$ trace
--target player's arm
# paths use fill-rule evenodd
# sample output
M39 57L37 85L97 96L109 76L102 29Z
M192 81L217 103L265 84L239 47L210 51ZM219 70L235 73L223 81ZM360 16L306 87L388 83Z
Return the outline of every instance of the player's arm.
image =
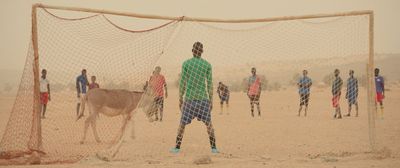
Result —
M347 81L346 93L345 98L348 99L348 94L350 90L349 89L351 84L350 81L350 77Z
M251 87L250 78L249 76L247 83L247 95L249 95L250 85Z
M358 96L358 80L356 78L355 83L355 89L356 99Z
M298 81L297 84L298 87L301 87L300 81Z
M332 94L335 96L337 96L339 92L340 88L339 83L339 81L335 81L337 80L333 81L332 90Z
M213 91L212 76L212 70L211 66L210 66L207 71L206 77L207 83L207 90L209 95L209 99L212 103L213 97Z
M383 98L385 94L384 95L385 91L384 84L384 80L382 76L382 92Z
M50 83L47 84L48 93L49 97L48 96L49 100L51 100L50 91Z
M89 82L87 78L87 76L85 77L86 85L89 86Z
M212 69L210 64L209 67L207 69L206 74L207 90L207 91L209 95L209 107L211 111L213 107L213 90L212 75Z
M343 81L344 80L340 79L339 88L339 94L341 92L343 85Z
M167 84L166 83L164 78L164 82L165 94L166 99L168 96Z
M78 99L80 96L81 90L80 89L80 85L79 76L76 80L76 84L77 94Z
M262 95L261 94L262 88L262 84L263 84L261 80L261 79L257 79L260 80L259 88L258 92L258 96ZM258 78L258 76L256 77Z
M185 62L182 66L182 68L179 84L179 105L180 109L183 102L183 97L185 92L186 86L186 82L188 73L186 69Z

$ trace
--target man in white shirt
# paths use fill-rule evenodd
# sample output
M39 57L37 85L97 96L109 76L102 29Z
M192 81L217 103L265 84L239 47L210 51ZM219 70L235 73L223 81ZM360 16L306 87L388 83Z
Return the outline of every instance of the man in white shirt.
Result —
M47 73L47 70L45 69L43 69L41 73L42 73L42 75L40 79L40 98L42 118L44 119L45 118L45 114L48 101L51 100L50 95L50 84L46 77Z

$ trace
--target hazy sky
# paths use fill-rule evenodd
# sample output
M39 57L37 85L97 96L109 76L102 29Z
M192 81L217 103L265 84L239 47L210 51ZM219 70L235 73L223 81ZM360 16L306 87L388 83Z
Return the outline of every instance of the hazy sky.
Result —
M398 17L400 16L400 0L277 0L273 1L267 0L194 0L114 0L20 0L2 0L0 7L0 69L14 69L22 71L30 38L31 24L31 5L35 3L41 3L51 5L69 6L132 12L137 13L174 16L184 16L230 19L257 18L266 18L270 17L325 13L332 13L359 10L374 10L375 14L375 51L378 53L400 53L400 22Z

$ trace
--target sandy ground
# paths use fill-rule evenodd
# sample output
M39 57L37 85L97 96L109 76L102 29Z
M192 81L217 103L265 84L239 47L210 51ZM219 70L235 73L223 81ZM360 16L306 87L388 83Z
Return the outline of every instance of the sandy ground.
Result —
M212 118L216 132L219 154L211 154L205 126L200 122L194 120L191 125L187 126L183 140L182 151L178 154L170 154L168 150L174 146L176 133L180 117L178 109L177 90L170 90L170 96L165 103L164 121L149 123L141 111L135 117L135 123L136 139L124 143L120 151L112 162L99 161L93 156L89 156L78 163L62 165L39 165L30 167L124 167L130 166L144 167L299 167L400 167L400 114L398 110L400 106L400 89L393 89L387 92L385 102L385 115L383 120L376 120L377 144L378 152L371 153L368 137L368 117L365 104L365 92L360 93L360 117L347 117L341 120L332 119L333 109L330 105L330 94L329 89L313 89L308 117L297 117L298 101L298 96L294 87L281 91L263 92L261 106L263 116L254 118L250 117L249 103L244 93L232 93L231 98L229 113L219 114L220 109L217 99L214 100L214 108ZM50 138L44 139L44 143L53 144L58 141L62 143L52 147L62 150L64 143L74 144L63 150L73 150L90 149L90 146L103 144L95 144L90 130L87 142L83 145L78 145L78 140L82 134L81 130L83 121L81 121L73 126L67 125L63 128L59 128L55 130L64 130L71 135L59 137L55 134ZM73 121L74 116L73 112L60 116L49 106L48 118L43 123L49 128L43 128L44 136L52 134L51 130L59 123L65 124ZM0 130L2 134L8 120L8 116L14 100L14 96L0 96ZM113 133L104 132L100 125L107 121L120 121L119 118L109 120L100 115L99 124L99 133L106 144L108 135ZM195 162L204 157L210 158L211 162L204 165L196 165ZM342 111L348 111L344 99L341 99Z

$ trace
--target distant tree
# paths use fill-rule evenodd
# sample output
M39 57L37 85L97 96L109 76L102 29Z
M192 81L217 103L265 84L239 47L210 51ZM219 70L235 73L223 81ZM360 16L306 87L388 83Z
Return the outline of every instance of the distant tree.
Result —
M279 91L281 88L281 84L279 82L275 82L273 83L268 86L268 90L271 91Z
M69 83L65 86L65 87L71 91L76 91L76 83L71 82Z
M295 73L290 81L289 80L289 85L294 86L295 84L296 86L298 82L301 77L300 73Z
M367 81L367 77L365 74L363 75L362 76L358 78L359 85L362 87L366 87L367 85L368 79Z
M261 84L262 90L267 90L268 86L268 81L265 75L259 75L259 76L261 80Z
M9 92L13 89L13 85L9 83L5 83L7 84L4 84L3 91L5 92Z
M247 92L248 86L248 78L243 78L241 82L241 89L243 92Z
M232 92L243 92L245 88L243 87L242 82L238 81L234 81L234 83L233 81L229 87L229 90Z
M327 85L329 85L333 82L334 76L334 74L332 73L328 73L330 74L325 75L322 80L323 83Z
M65 90L66 86L60 83L53 83L55 84L51 84L50 87L51 91L57 92Z
M111 79L109 82L105 84L105 88L110 89L115 89L119 86L116 84L115 84Z

